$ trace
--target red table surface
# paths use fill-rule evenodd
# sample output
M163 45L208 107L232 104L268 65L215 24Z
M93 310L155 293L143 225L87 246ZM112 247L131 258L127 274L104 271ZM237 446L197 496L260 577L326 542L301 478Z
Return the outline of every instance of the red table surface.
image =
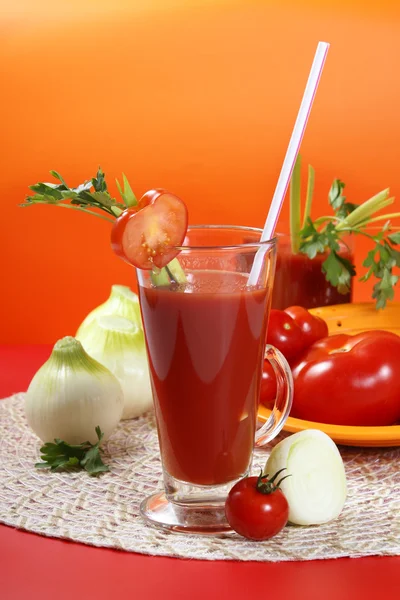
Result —
M251 597L268 598L291 598L313 600L350 599L359 598L365 600L375 598L400 599L399 584L400 557L376 557L298 562L267 563L227 561L200 561L148 556L114 550L94 548L77 543L48 538L0 525L0 599L5 600L46 600L52 598L59 600L92 600L132 598L136 600L157 598L163 600L218 598L238 599ZM0 398L26 389L33 374L50 353L50 346L0 346Z

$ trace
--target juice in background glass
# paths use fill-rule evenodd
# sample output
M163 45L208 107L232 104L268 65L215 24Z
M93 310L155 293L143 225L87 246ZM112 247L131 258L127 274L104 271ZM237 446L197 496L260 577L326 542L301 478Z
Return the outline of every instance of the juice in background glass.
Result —
M187 277L187 283L153 287L150 271L138 271L139 295L149 361L164 480L165 492L148 497L141 505L142 515L151 523L174 530L210 533L229 530L224 511L224 502L230 487L250 471L255 439L260 446L273 438L281 429L290 410L292 395L290 370L284 358L270 346L268 355L277 373L278 391L275 409L269 421L256 432L257 409L265 348L265 341L275 264L276 241L259 244L260 231L247 228L223 226L189 227L185 243L178 257ZM248 277L255 254L263 249L263 266L256 286L248 287Z
M310 259L306 254L292 251L291 235L277 233L276 237L277 241L277 250L276 269L272 297L271 308L282 310L290 306L301 306L309 309L318 307L352 302L352 281L350 292L342 294L327 281L322 269L322 265L328 254L317 254L314 259ZM348 236L340 245L339 254L354 264L353 245L353 240Z
M352 290L346 294L342 294L326 280L325 275L322 271L322 265L328 254L317 254L315 258L311 260L305 253L293 253L291 245L291 236L278 234L276 239L278 240L276 270L272 300L272 308L283 310L290 306L302 306L306 308L311 308L351 302ZM339 254L354 263L354 258L351 250L342 243Z

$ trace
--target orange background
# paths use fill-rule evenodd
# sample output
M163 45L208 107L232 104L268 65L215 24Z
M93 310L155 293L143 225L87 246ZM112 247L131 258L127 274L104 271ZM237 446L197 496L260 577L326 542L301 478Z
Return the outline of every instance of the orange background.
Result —
M282 162L317 42L330 41L331 47L302 148L304 163L310 162L316 168L316 192L314 214L326 212L326 195L333 177L344 179L349 200L359 202L387 186L399 197L400 88L398 69L400 53L400 9L397 2L357 0L295 1L71 0L2 1L1 104L2 153L0 177L1 195L1 343L52 343L63 335L72 334L88 311L107 297L112 283L134 284L134 271L111 254L108 224L96 218L48 206L18 209L30 183L49 180L48 171L55 168L73 185L94 175L99 163L112 183L124 170L138 195L153 187L165 187L183 198L188 204L191 222L223 222L262 226ZM371 288L357 284L355 300L368 300ZM281 219L287 219L287 205Z

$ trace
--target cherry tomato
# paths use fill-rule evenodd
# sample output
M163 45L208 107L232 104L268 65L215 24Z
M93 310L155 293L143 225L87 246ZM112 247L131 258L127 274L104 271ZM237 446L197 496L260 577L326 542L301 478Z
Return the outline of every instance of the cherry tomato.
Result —
M292 317L295 322L300 328L303 334L303 338L305 341L305 347L309 346L320 339L328 336L328 327L325 321L319 317L313 315L305 308L298 306L293 306L285 309L285 313Z
M277 391L277 385L276 376L270 362L265 359L264 364L262 378L260 392L260 403L272 410L274 405L275 400Z
M294 397L291 416L307 420L340 425L367 426L380 426L391 425L400 419L400 337L390 332L373 330L353 336L343 334L335 335L322 339L314 344L291 365L294 381Z
M148 191L140 200L138 205L124 211L121 216L117 218L113 226L111 237L111 243L115 253L134 266L141 269L150 270L155 266L161 268L170 262L179 252L173 247L181 246L186 235L188 220L187 208L183 201L176 196L162 189Z
M225 505L225 511L227 519L230 525L236 532L245 537L254 540L267 540L281 531L288 521L289 511L288 503L283 493L279 488L280 481L277 485L274 482L280 471L268 481L268 475L256 477L247 477L236 483L229 493Z
M267 343L272 345L282 352L287 360L289 360L299 354L307 344L305 337L301 328L286 311L271 309L267 334Z

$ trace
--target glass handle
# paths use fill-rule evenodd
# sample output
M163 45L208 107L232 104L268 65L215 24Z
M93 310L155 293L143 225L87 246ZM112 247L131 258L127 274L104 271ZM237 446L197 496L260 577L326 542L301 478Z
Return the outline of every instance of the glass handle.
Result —
M280 351L271 345L266 345L265 357L272 365L277 381L277 392L274 406L268 419L264 425L256 431L255 442L256 446L260 447L265 445L274 438L282 429L289 415L291 409L293 398L293 377L288 362Z

